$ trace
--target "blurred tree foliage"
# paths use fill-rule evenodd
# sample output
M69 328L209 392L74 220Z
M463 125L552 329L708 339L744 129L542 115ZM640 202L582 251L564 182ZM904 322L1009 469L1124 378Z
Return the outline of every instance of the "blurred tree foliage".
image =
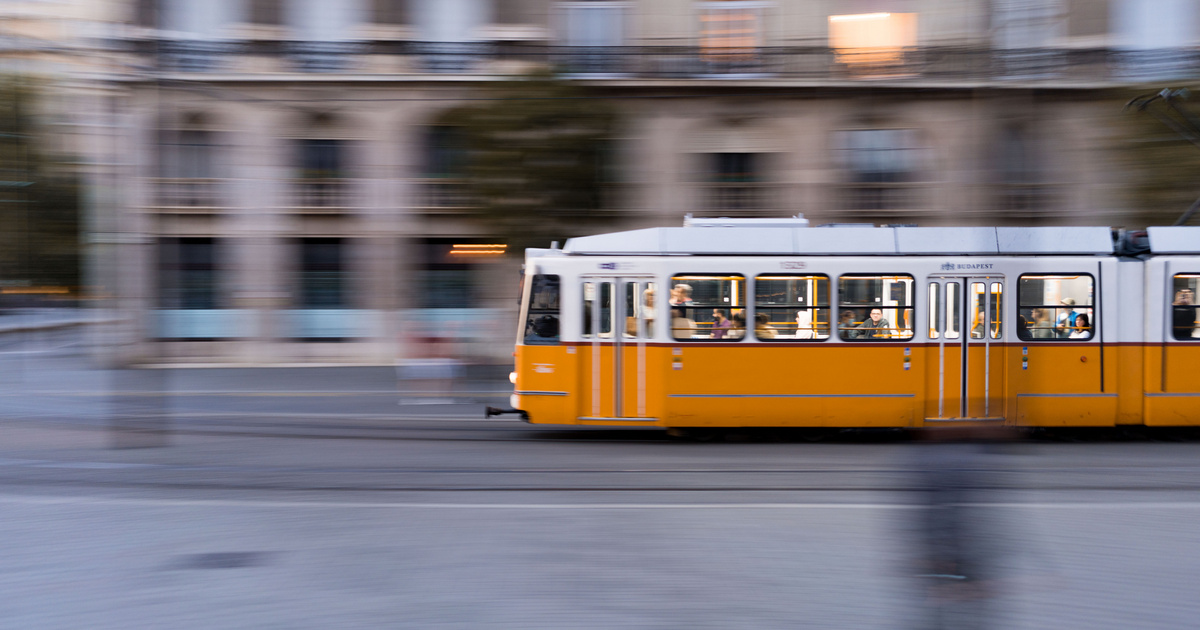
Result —
M76 176L62 164L49 159L40 148L45 146L43 130L39 127L36 114L37 86L26 77L0 76L0 286L57 286L78 287L80 283L80 189Z
M1162 122L1157 116L1168 116L1173 120L1186 125L1186 121L1170 110L1161 102L1152 102L1144 112L1131 108L1125 114L1125 127L1118 153L1124 157L1125 166L1130 172L1129 206L1136 214L1134 221L1138 226L1171 225L1200 197L1200 148ZM1194 116L1200 117L1200 107L1176 103ZM1196 212L1188 222L1192 225L1200 224L1200 212Z
M506 239L513 253L527 247L548 247L551 241L593 232L612 216L610 198L613 135L616 117L613 108L604 100L592 97L585 89L559 80L548 73L539 73L485 87L479 103L454 110L442 122L461 130L465 152L463 164L467 197L492 235Z

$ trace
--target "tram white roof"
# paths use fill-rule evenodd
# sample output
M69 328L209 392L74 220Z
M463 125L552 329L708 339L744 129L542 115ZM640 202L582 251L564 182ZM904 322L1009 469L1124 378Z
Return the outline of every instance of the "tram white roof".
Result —
M771 227L750 225L692 225L685 227L661 227L573 238L566 242L563 252L568 255L952 255L1008 255L1017 254L1100 255L1113 253L1114 247L1110 229L1106 227L870 227L858 226L804 227Z
M1192 226L1159 226L1157 227L1149 227L1147 231L1150 249L1154 254L1200 253L1200 227Z

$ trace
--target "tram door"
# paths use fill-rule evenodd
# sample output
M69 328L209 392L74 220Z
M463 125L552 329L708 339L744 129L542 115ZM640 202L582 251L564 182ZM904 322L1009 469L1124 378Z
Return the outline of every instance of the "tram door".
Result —
M583 336L587 345L581 349L585 355L581 360L582 391L584 399L581 420L606 419L653 420L647 417L647 344L653 336L655 323L653 314L656 283L649 277L583 277Z
M932 420L969 419L1002 419L1005 415L1003 390L1004 380L1005 352L1001 344L1005 327L1002 318L1005 283L1003 277L931 277L929 281L930 307L930 336L934 344L934 354L930 361L936 368L935 388L930 394L926 417Z

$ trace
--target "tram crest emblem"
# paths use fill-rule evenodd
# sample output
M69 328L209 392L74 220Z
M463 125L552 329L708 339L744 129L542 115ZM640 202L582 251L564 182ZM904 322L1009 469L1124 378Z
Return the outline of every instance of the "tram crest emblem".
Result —
M946 262L941 265L941 270L946 271L953 271L956 267L955 263L951 262Z

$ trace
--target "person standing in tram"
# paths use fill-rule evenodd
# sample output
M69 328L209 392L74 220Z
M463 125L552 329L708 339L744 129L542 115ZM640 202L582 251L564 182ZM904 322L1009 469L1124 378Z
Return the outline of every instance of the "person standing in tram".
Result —
M1185 288L1177 291L1173 302L1172 315L1172 329L1174 338L1178 340L1191 339L1195 331L1196 310L1192 289Z
M1054 337L1053 325L1046 313L1046 310L1042 308L1034 308L1031 312L1032 323L1030 325L1031 336L1035 339L1046 339Z

